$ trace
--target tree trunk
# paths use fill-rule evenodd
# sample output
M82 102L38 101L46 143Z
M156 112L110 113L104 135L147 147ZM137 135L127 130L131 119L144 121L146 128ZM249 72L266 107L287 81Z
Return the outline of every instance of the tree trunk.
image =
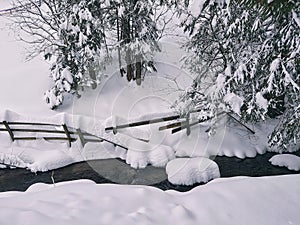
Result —
M141 85L142 79L141 81L142 66L141 57L140 53L137 57L136 62L136 81L137 85Z
M131 31L130 26L130 22L128 18L124 18L122 21L122 26L123 30L122 34L123 34L122 40L123 39L125 44L127 45L130 44L131 39L130 36L131 33L129 32ZM132 56L130 48L127 48L126 50L126 54L125 58L127 71L127 80L130 81L133 79L132 59ZM128 45L127 47L129 47Z
M123 68L122 69L121 54L120 45L121 37L121 33L120 35L121 31L120 31L121 29L119 19L118 17L117 19L117 35L118 45L117 49L118 51L118 55L119 69L121 77L123 77L125 72ZM116 15L118 15L118 9L117 8L116 12L117 10Z
M97 87L97 81L95 67L90 63L88 66L88 72L91 79L91 81L92 83L91 82L92 89L96 89Z

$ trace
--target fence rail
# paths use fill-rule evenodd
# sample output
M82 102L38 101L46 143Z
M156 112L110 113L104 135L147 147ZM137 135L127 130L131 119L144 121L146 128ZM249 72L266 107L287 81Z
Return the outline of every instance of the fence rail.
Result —
M105 131L113 131L114 134L116 134L118 129L123 129L146 125L157 123L159 123L170 122L170 123L159 127L158 130L160 131L172 129L171 132L172 134L185 130L187 135L190 135L191 131L191 127L196 125L210 120L214 118L210 117L203 119L192 120L190 119L190 115L191 113L195 113L201 111L200 109L196 109L198 110L193 110L184 117L180 115L176 115L158 118L147 120L135 122L124 124L107 127L106 126ZM235 118L231 113L223 111L217 114L216 113L216 117L226 115L235 122L239 124L253 134L255 134L255 131L251 129L241 121Z
M39 138L42 138L46 140L59 141L68 141L70 148L73 141L74 142L79 138L83 146L89 142L101 142L106 141L116 145L118 145L110 141L96 136L86 132L81 131L80 129L76 129L69 127L65 124L60 125L56 124L42 123L18 122L14 122L2 121L0 123L0 127L2 124L2 128L0 128L0 132L7 132L9 135L12 141L19 140L35 140ZM35 136L32 133L36 134L41 133L45 135L39 136ZM21 136L21 134L26 133L28 134L25 136ZM41 130L40 126L48 127L50 128L42 128ZM49 136L50 133L53 136ZM123 145L119 147L124 147ZM22 126L22 128L19 127Z
M104 141L125 149L128 150L127 147L110 140L85 132L80 129L69 127L65 124L57 125L59 124L44 123L22 122L17 121L17 122L2 121L0 124L0 132L7 132L13 142L16 140L35 140L41 138L46 140L57 141L67 141L71 148L72 143L79 139L83 147L87 142L102 142ZM119 125L117 125L114 127L109 127L105 128L105 131L112 131L115 135L118 129L130 128L149 124L158 123L174 121L166 125L158 127L159 131L171 129L171 133L173 134L183 130L186 130L187 135L189 135L191 127L211 119L211 118L195 120L190 121L189 115L185 118L178 115L174 115L165 117L142 121ZM254 135L255 131L251 129L246 125L229 113L222 112L217 114L217 116L227 115L235 122L239 124L245 128ZM20 136L20 133L27 133L27 136ZM37 136L36 133L40 133L45 134L42 136ZM147 140L138 139L147 142L149 141ZM196 110L191 113L197 112ZM44 127L50 127L48 129Z

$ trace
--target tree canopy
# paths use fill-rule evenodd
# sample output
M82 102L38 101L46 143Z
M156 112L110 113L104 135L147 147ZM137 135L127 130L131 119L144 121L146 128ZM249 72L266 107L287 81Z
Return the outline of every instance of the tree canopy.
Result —
M203 109L198 116L213 117L221 110L237 114L245 121L256 121L263 120L269 117L280 117L281 121L270 137L270 144L285 149L299 142L300 135L299 124L300 108L299 91L300 82L299 71L300 67L299 60L300 44L299 1L274 1L270 3L253 1L217 1L203 1L200 6L201 10L196 14L186 10L186 16L182 25L191 38L185 46L191 54L185 59L188 66L197 76L193 86L183 97L185 110L196 108Z

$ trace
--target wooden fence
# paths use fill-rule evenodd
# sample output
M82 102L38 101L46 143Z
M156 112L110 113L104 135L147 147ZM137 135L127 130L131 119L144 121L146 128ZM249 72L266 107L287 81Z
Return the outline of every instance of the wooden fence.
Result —
M0 129L0 132L7 132L9 135L12 141L19 140L35 140L39 138L42 138L46 140L55 141L68 141L70 148L73 141L74 142L79 138L83 146L89 142L101 142L105 141L120 147L127 149L127 148L104 138L99 137L80 130L82 129L77 129L69 127L65 124L60 125L56 124L42 123L20 122L14 122L2 121L0 123L0 127L3 126ZM27 134L25 136L21 134Z
M83 131L81 129L77 129L69 127L65 124L58 125L58 124L41 123L21 122L14 122L2 121L0 124L0 132L7 132L9 135L12 141L19 140L35 140L39 138L52 141L66 141L69 143L69 147L71 147L72 143L79 139L83 147L87 142L102 142L104 141L128 150L127 147L101 137L99 137ZM113 131L114 134L116 134L118 129L122 129L135 127L149 124L167 122L171 122L171 123L158 127L159 131L170 129L172 129L172 134L176 133L180 131L186 130L187 135L189 135L191 127L203 122L210 120L211 118L191 120L188 114L187 117L182 117L179 115L174 115L165 117L130 123L127 124L117 125L114 127L109 127L105 128L105 131ZM254 135L255 132L239 120L234 117L229 113L221 112L216 116L228 115L230 119L239 124L245 128ZM28 134L25 136L19 134L23 134ZM146 142L148 140L141 140Z
M172 134L176 133L180 131L186 130L186 135L190 135L191 131L191 127L204 122L211 120L212 118L209 117L204 119L198 119L190 120L190 113L195 113L201 110L193 110L188 114L184 117L177 115L170 116L158 118L147 120L135 122L124 124L108 127L105 128L105 131L113 131L114 134L116 134L118 129L122 129L135 127L140 126L153 124L157 123L170 122L170 123L159 127L158 130L161 131L165 130L172 129L171 132ZM230 114L232 113L225 112L221 112L216 115L216 117L220 117L224 115L226 115L235 122L239 124L245 128L250 132L255 135L255 132L239 120Z

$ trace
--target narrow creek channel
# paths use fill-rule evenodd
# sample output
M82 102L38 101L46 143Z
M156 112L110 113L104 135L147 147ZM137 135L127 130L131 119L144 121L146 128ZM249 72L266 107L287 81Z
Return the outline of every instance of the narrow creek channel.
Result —
M165 168L156 168L149 166L145 169L134 169L121 160L115 159L110 159L106 160L98 160L76 163L53 171L33 173L25 169L0 169L0 191L24 191L32 184L40 182L49 184L53 183L51 176L53 177L55 182L67 181L81 179L89 179L99 183L132 184L153 186L163 190L168 190L187 191L202 184L196 184L192 186L188 186L174 185L168 182ZM258 155L254 158L239 159L235 157L222 157L218 156L213 160L219 165L221 177L246 176L253 176L251 177L278 175L295 174L300 173L300 171L291 171L286 168L274 166L268 161L275 153L267 153L262 155ZM300 151L292 153L300 156Z

